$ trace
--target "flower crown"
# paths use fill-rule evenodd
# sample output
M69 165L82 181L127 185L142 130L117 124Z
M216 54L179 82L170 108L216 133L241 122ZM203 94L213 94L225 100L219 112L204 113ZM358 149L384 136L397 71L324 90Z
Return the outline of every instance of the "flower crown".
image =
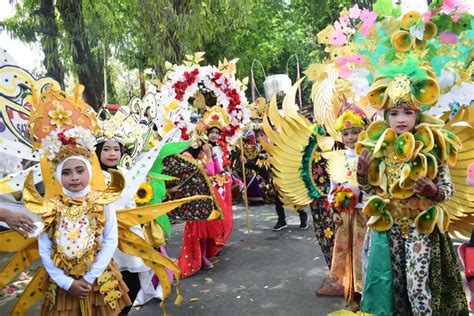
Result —
M335 123L335 130L337 131L341 131L345 129L352 128L359 128L364 129L366 125L366 120L360 115L355 113L351 110L347 110L343 112L343 114L338 117Z
M220 105L215 105L209 109L205 112L202 118L203 123L204 122L206 129L217 128L222 131L223 130L228 126L230 125L230 122L228 114L225 111Z
M29 132L33 147L49 160L56 164L68 157L77 154L90 158L96 141L94 133L97 129L97 123L95 114L91 107L83 101L81 94L84 89L83 85L76 85L73 96L69 96L63 91L50 86L40 95L35 92L36 90L32 88L32 94L29 98L32 109L29 121L30 128Z

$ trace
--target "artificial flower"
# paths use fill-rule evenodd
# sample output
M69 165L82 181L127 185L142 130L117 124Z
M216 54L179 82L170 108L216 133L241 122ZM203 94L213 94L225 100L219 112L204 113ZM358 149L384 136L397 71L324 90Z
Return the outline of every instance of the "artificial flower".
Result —
M200 62L204 60L203 56L205 55L205 52L197 52L193 54L195 55L186 55L184 56L188 59L183 62L183 64L188 67L199 65Z
M347 41L347 37L343 32L340 26L340 24L338 28L337 26L334 31L333 31L329 40L329 44L333 45L340 46L344 45Z
M350 10L349 8L349 18L354 19L355 19L359 18L362 11L361 10L358 5L359 4L355 4Z
M314 63L309 66L307 70L304 71L304 73L310 81L319 82L320 82L327 78L327 73L325 70L326 65L322 64Z
M324 231L324 234L327 239L331 239L333 235L333 230L332 232L331 228L327 227Z
M240 58L235 58L230 61L228 61L225 57L223 62L219 61L218 64L218 69L225 74L230 75L234 75L236 72L236 64L239 59Z
M334 26L332 25L327 25L326 28L319 32L317 35L318 44L328 44L330 39L331 39L332 35L335 30Z
M153 197L153 192L152 188L149 183L142 183L137 191L134 196L134 199L137 204L144 204L150 202Z
M51 117L50 124L55 125L59 128L60 128L64 125L68 125L72 124L71 115L72 117L72 111L68 110L65 110L61 104L60 103L56 103L56 105L55 110L48 111L48 116Z
M333 204L335 209L341 212L352 212L357 204L357 198L350 188L347 188L342 186L338 186L331 192L334 196L334 200Z
M442 42L449 44L456 44L457 42L457 36L455 33L449 32L444 32L440 34L439 37Z

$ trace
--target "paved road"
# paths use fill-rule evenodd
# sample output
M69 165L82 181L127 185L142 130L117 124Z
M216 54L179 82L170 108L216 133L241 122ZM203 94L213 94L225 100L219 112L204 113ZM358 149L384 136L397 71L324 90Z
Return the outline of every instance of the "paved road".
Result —
M194 276L182 280L180 284L181 291L185 297L185 302L179 307L172 306L170 301L168 311L175 315L325 315L329 312L343 308L343 298L317 298L314 292L328 272L325 262L314 236L311 222L308 230L299 230L299 218L296 213L287 210L288 229L273 233L271 229L277 218L271 205L251 207L251 233L247 234L245 222L245 209L241 206L234 206L235 227L229 244L224 250L213 270L200 272ZM179 252L182 226L175 226L172 240L167 248L171 256L177 256ZM158 302L150 302L132 315L156 315L158 308ZM190 302L194 299L199 301Z
M317 298L314 292L328 272L319 247L315 239L311 222L308 230L299 230L299 218L295 212L287 211L288 229L273 233L271 228L276 222L276 216L271 205L251 207L251 233L247 234L245 223L245 209L239 205L234 207L235 219L234 230L228 246L224 250L213 270L200 272L192 277L184 279L180 282L180 288L185 299L180 308L172 305L173 298L167 302L167 310L173 315L301 315L325 315L330 312L344 307L342 298ZM174 225L172 238L167 248L170 255L175 258L179 253L181 240L182 225ZM132 315L162 315L159 305L159 300L154 300L138 310L133 310ZM12 306L12 301L0 307L0 315L7 315ZM36 306L26 315L37 315L40 307Z

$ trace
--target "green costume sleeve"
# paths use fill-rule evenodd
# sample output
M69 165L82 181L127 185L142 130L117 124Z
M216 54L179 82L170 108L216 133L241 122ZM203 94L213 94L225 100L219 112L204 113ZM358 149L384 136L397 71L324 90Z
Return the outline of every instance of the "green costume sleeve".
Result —
M190 143L189 141L182 141L180 142L175 142L166 144L161 148L160 153L153 165L149 173L150 182L153 192L153 196L152 200L147 204L150 205L161 203L163 199L166 195L166 188L165 181L174 179L175 178L165 175L161 174L163 167L163 161L166 157L180 153L189 147ZM171 224L168 216L165 214L155 219L155 220L162 228L169 239L171 236Z

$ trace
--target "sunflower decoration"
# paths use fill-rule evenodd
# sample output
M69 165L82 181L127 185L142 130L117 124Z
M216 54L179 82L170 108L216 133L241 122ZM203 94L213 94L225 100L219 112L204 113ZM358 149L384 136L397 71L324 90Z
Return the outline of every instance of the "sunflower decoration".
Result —
M140 186L135 194L134 199L137 205L143 205L151 201L153 197L153 191L151 185L147 182L143 182Z
M354 210L357 203L357 199L356 196L350 188L347 188L342 186L338 186L331 192L334 196L334 207L337 211L342 212L351 212Z

